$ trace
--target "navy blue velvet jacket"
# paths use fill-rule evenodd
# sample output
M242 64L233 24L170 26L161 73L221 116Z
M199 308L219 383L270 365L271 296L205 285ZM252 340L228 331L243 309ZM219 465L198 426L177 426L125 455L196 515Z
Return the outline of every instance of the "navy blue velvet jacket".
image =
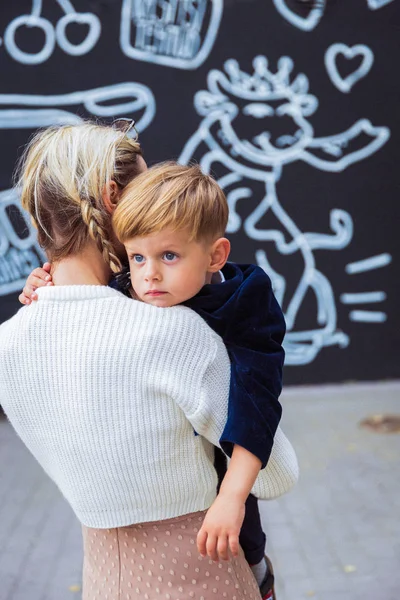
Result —
M222 270L225 282L205 285L196 296L184 303L199 314L215 332L221 336L227 348L231 362L231 375L229 396L228 419L219 443L226 454L231 455L235 443L247 449L261 460L263 467L267 463L272 449L274 436L280 420L282 409L278 399L282 388L282 370L284 359L284 351L281 344L285 333L285 323L283 315L273 293L270 279L260 267L253 265L240 265L228 262Z
M222 270L225 282L205 285L196 296L184 303L200 315L215 332L221 336L227 348L231 362L231 373L227 422L220 440L221 447L227 455L231 456L234 443L242 446L259 458L264 467L267 463L272 449L274 436L280 420L282 410L278 399L282 388L282 370L284 359L284 351L281 344L285 333L285 323L283 315L273 293L270 279L260 267L253 265L241 265L228 262ZM126 268L123 273L110 285L125 292L130 285L129 272Z

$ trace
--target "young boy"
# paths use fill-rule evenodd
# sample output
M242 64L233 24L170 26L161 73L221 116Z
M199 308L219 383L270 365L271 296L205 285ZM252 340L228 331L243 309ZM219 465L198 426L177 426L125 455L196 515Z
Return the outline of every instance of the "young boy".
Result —
M259 268L253 265L241 266L227 262L231 245L224 235L228 217L228 206L223 192L212 178L203 174L198 166L189 167L165 162L146 171L125 188L113 218L114 231L126 249L129 265L116 279L116 286L121 290L146 303L165 308L179 304L184 304L197 312L224 339L232 363L228 418L220 443L226 454L231 455L234 443L240 445L260 459L263 468L268 462L281 415L281 407L278 400L281 390L284 353L281 345L285 330L283 315L273 294L268 276ZM256 497L250 495L246 504L246 511L240 537L241 546L257 580L263 600L273 598L273 573L268 558L264 557L265 535L262 530ZM226 470L226 458L217 448L215 462L221 483ZM50 282L52 277L45 273L44 277Z

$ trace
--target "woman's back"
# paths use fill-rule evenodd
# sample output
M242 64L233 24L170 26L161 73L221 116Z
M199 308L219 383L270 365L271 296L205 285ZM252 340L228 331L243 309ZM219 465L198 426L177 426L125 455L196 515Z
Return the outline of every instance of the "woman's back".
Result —
M216 480L212 446L203 437L195 435L194 428L216 444L225 420L230 369L229 360L223 343L198 316L183 307L161 309L130 300L106 286L61 286L41 289L36 305L21 309L15 317L0 327L0 399L11 422L31 452L60 488L82 522L87 526L105 528L163 519L207 508L215 497Z

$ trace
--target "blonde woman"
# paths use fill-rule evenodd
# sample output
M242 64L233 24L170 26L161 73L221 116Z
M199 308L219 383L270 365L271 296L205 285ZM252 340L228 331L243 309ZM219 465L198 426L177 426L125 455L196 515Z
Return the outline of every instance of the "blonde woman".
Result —
M259 590L237 542L247 496L262 463L243 448L236 445L221 494L236 501L228 503L223 523L214 523L212 508L205 519L205 512L215 501L217 479L213 463L213 444L217 446L227 418L230 365L223 341L191 310L178 306L166 310L127 298L107 286L112 271L118 271L123 250L112 233L110 217L126 184L146 168L138 145L123 133L108 127L88 124L50 129L37 135L29 145L22 166L22 201L38 230L39 240L53 264L53 286L38 289L39 301L23 309L0 327L0 400L17 433L65 496L83 525L84 545L84 599L171 599L225 597L239 600L259 598ZM206 556L199 555L195 541L200 530L206 542ZM213 562L209 556L227 558L228 545L233 555L228 562ZM246 474L238 490L237 475L246 463Z

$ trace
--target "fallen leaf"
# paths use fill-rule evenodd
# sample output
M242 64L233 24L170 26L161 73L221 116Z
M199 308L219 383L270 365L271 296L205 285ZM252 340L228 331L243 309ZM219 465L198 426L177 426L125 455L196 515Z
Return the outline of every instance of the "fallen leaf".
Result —
M379 433L400 433L400 415L394 415L374 414L376 415L371 415L360 422L360 427L363 427Z

